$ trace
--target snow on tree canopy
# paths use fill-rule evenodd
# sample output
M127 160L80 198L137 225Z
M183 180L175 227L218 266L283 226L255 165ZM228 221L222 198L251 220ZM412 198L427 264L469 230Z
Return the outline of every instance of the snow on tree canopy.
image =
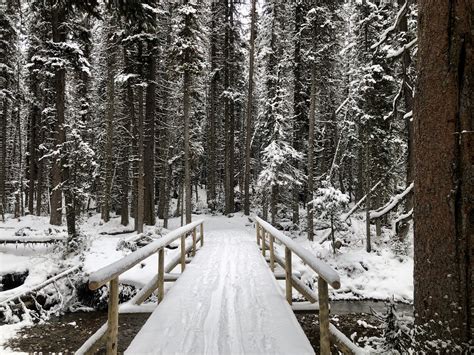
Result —
M312 202L314 207L322 212L321 217L322 218L326 216L334 216L338 214L342 209L344 207L348 204L349 200L349 196L343 193L338 189L335 188L327 183L325 183L326 187L318 188L316 192L317 196Z

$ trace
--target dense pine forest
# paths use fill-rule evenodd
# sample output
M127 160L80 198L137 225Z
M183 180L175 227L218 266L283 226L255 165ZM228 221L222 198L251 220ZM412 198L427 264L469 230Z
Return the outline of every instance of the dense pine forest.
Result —
M205 1L183 0L0 0L0 220L6 222L32 216L48 218L50 229L64 225L67 236L60 256L66 260L87 250L87 220L99 214L101 225L117 218L128 233L147 234L147 225L169 228L169 221L178 220L181 227L200 216L257 216L306 243L328 244L329 256L335 258L347 248L361 245L367 255L380 253L383 237L394 260L414 259L414 297L403 300L415 303L415 324L433 331L416 339L450 339L453 350L472 342L473 150L472 146L473 4L468 0L434 2L426 0L225 0ZM350 241L357 224L359 239Z
M308 238L313 239L314 207L306 218L305 208L318 194L330 199L341 194L346 202L357 202L366 196L368 210L377 209L412 184L412 111L417 7L403 0L398 2L338 1L320 2L316 6L309 1L282 2L274 1L246 4L236 1L215 1L204 4L172 1L112 1L108 3L84 2L6 1L3 19L2 94L1 176L0 185L2 216L6 213L48 215L53 226L66 222L72 239L80 234L75 221L91 211L100 211L105 222L114 214L120 214L123 225L132 223L138 232L147 224L181 214L189 221L198 187L205 188L210 213L258 212L275 223L288 219L308 232ZM408 214L413 206L409 197L404 208ZM170 208L170 199L178 199L178 208Z

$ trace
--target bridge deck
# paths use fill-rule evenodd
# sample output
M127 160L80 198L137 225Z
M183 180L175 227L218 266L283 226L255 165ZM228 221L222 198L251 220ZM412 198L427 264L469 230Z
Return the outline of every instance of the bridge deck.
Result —
M166 296L164 300L155 310L127 349L128 354L148 353L159 354L254 354L258 353L279 354L315 354L309 342L258 249L254 236L244 230L228 229L213 230L212 229L207 231L205 244Z

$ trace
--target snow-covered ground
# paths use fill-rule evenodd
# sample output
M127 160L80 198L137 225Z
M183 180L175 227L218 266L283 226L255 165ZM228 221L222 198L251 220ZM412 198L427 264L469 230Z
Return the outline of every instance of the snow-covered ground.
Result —
M377 238L373 232L373 252L369 253L365 251L364 221L354 214L349 230L345 232L344 240L348 241L334 255L329 241L319 243L323 233L317 233L314 242L309 242L304 235L292 235L301 245L311 251L315 256L324 260L339 272L341 279L341 288L337 290L330 290L330 297L334 300L372 299L381 300L393 299L409 303L413 300L413 259L410 247L406 256L398 256L392 251L391 234L390 229L384 229L382 237ZM121 226L119 217L112 218L108 223L103 223L98 214L82 222L80 228L86 243L86 251L82 257L78 256L65 260L59 248L53 245L29 244L0 244L0 275L13 272L22 272L28 270L29 274L23 285L11 290L0 292L0 301L17 294L78 263L83 263L83 271L88 273L119 259L131 251L126 248L117 248L122 241L132 238L136 234L132 231L133 219L128 227ZM67 237L65 227L50 226L47 217L25 216L19 220L11 218L0 224L0 239L19 238L15 235L21 228L26 238L42 239L61 238ZM156 274L157 256L151 256L121 276L121 282L141 287ZM242 228L254 233L253 225L247 216L237 213L233 217L202 215L194 215L193 219L203 218L212 224L214 230L227 229L231 223L233 228ZM0 354L8 351L1 347L5 340L14 336L16 330L28 322L24 321L18 324L0 326ZM303 279L311 283L315 278L314 274L294 256L294 269L301 272ZM162 229L162 221L157 221L156 226L147 226L144 232L154 238L158 238L169 231ZM179 217L169 221L169 230L179 227ZM167 258L178 251L166 249Z
M365 243L365 221L355 216L351 221L351 225L344 237L336 235L336 240L342 239L346 240L337 251L335 255L330 240L322 243L318 242L323 239L326 232L317 233L314 242L309 242L304 236L300 236L295 239L307 249L312 251L315 256L325 261L339 272L341 279L341 288L337 290L330 289L330 297L334 300L349 300L362 299L385 300L393 299L398 302L413 303L413 263L412 240L407 241L409 245L407 255L397 255L393 249L392 230L383 228L381 238L375 237L375 228L372 233L372 252L367 254ZM315 278L314 274L308 271L304 266L300 265L298 270L302 272L304 278Z

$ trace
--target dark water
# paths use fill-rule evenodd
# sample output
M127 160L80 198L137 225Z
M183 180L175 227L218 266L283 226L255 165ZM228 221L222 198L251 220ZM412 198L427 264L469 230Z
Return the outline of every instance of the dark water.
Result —
M331 313L334 314L363 313L371 314L371 310L372 310L378 313L383 313L386 311L387 307L385 302L381 301L364 300L358 301L342 301L331 301ZM396 308L397 312L406 316L413 316L413 305L406 304L402 303L396 303Z
M8 346L14 350L26 352L41 352L45 353L56 352L66 353L75 351L100 327L105 323L107 316L106 311L97 311L93 312L79 312L66 314L60 317L53 318L46 323L24 328L18 333L17 337L9 342ZM382 314L386 309L385 302L367 301L332 301L331 306L332 322L348 336L355 333L361 336L376 336L381 334L380 321L371 315L371 309ZM138 332L149 316L146 312L136 314L119 314L119 353L124 351ZM297 315L298 320L316 351L319 352L319 328L316 314ZM397 311L406 315L413 314L412 306L404 304L397 304ZM357 321L362 321L374 326L368 328Z
M107 316L107 312L83 312L69 313L57 318L50 319L47 323L39 324L21 329L16 338L13 339L6 345L14 350L31 353L36 352L50 353L55 352L72 353L79 349L84 342L98 329L106 322ZM119 352L123 352L128 346L148 317L150 315L138 313L136 314L119 314Z

